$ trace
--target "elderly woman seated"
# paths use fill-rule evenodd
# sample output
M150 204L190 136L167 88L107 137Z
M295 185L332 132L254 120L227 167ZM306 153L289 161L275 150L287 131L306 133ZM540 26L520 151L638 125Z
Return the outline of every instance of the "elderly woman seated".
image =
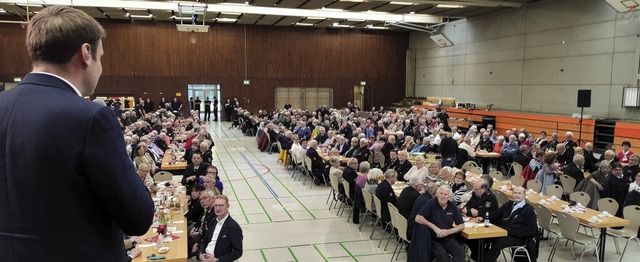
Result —
M404 176L404 180L408 181L412 178L417 176L424 180L427 176L429 171L428 172L428 168L424 165L425 160L423 156L419 155L415 157L415 165L410 168Z
M342 173L344 169L345 168L341 166L341 161L339 156L330 156L329 161L330 166L329 175L333 175L339 178L343 177L342 176Z
M368 176L368 180L364 187L364 189L373 194L375 194L376 189L378 185L384 178L384 174L382 170L378 168L374 168L369 171Z

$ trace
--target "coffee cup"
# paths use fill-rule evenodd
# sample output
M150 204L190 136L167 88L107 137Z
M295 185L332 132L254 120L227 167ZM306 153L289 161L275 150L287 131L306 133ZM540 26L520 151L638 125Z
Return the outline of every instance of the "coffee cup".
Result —
M604 216L609 216L610 215L608 211L603 211L602 214Z

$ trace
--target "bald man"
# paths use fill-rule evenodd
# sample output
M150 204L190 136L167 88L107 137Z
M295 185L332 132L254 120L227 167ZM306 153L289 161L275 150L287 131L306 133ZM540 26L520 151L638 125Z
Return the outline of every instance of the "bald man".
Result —
M495 239L491 245L491 248L484 253L484 261L496 261L502 249L507 247L516 246L521 246L527 243L527 239L536 237L537 232L537 220L536 215L532 206L526 202L526 190L522 187L516 187L513 191L512 200L506 203L499 208L497 212L492 213L491 222L504 229L508 232L508 236ZM535 241L529 241L527 247L529 254L535 256L536 252L532 252L529 246L535 249ZM536 260L533 256L531 260Z

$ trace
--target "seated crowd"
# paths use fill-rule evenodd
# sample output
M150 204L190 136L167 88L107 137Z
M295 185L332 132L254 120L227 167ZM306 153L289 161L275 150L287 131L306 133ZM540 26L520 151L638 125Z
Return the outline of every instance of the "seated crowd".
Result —
M610 148L599 159L595 158L592 143L579 147L571 132L566 132L564 141L560 141L558 134L553 133L549 139L544 131L537 137L523 129L512 128L501 135L490 125L480 128L472 125L466 133L448 125L446 109L418 114L397 113L375 109L365 114L355 108L330 109L323 106L314 112L291 108L274 110L271 114L261 110L258 116L239 107L237 114L245 125L240 128L253 128L260 150L278 150L271 143L278 142L281 149L292 157L282 159L298 166L305 155L311 159L312 177L317 185L335 178L346 180L349 185L350 199L354 200L353 223L359 223L360 207L363 207L361 188L371 192L380 199L383 224L391 221L387 203L396 205L401 215L409 220L407 234L411 240L409 257L431 255L439 261L464 261L462 242L471 247L471 259L478 260L477 242L468 240L462 241L459 234L464 227L462 216L473 217L480 221L487 219L508 231L508 237L495 239L485 246L484 261L495 261L502 248L530 243L529 239L537 237L537 220L532 206L525 201L527 180L541 181L543 193L546 185L561 184L559 176L566 174L576 180L575 189L587 192L595 202L602 197L611 197L620 202L619 217L624 206L640 203L640 170L638 156L629 151L630 142L623 143L623 151L617 154ZM503 174L513 175L510 165L521 164L525 184L515 186L512 200L500 206L491 188L493 181L487 174L492 161L479 157L478 153L499 153L494 167ZM466 171L461 168L468 161L474 161L483 166L484 174L469 189L465 183ZM406 181L408 186L397 197L391 186L397 181ZM426 166L425 155L435 154L437 160ZM425 245L431 246L430 253L419 247ZM339 199L345 191L340 187ZM585 177L584 172L592 173Z
M199 111L191 111L188 116L180 116L162 107L154 112L142 110L137 112L131 111L122 112L118 118L123 131L127 152L131 155L133 164L137 167L140 178L153 194L158 191L158 184L154 180L154 175L161 170L163 157L168 150L183 153L182 159L187 162L185 170L173 171L178 175L182 174L181 184L187 188L188 202L188 211L185 215L189 226L189 234L188 243L191 257L195 257L201 254L211 253L207 245L211 239L211 234L207 235L208 228L216 218L213 206L214 197L222 196L223 184L220 180L217 167L212 164L213 158L211 150L214 145L211 135L207 132L205 123L199 119ZM129 243L127 252L129 259L140 255L140 250L134 248L136 243L142 240L137 237L132 237L125 240ZM209 236L208 240L205 236Z

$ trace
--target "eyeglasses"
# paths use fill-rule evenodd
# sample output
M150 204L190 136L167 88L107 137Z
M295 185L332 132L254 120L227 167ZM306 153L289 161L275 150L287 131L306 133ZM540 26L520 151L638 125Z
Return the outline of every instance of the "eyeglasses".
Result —
M213 207L217 208L221 208L226 206L226 204L214 204Z

